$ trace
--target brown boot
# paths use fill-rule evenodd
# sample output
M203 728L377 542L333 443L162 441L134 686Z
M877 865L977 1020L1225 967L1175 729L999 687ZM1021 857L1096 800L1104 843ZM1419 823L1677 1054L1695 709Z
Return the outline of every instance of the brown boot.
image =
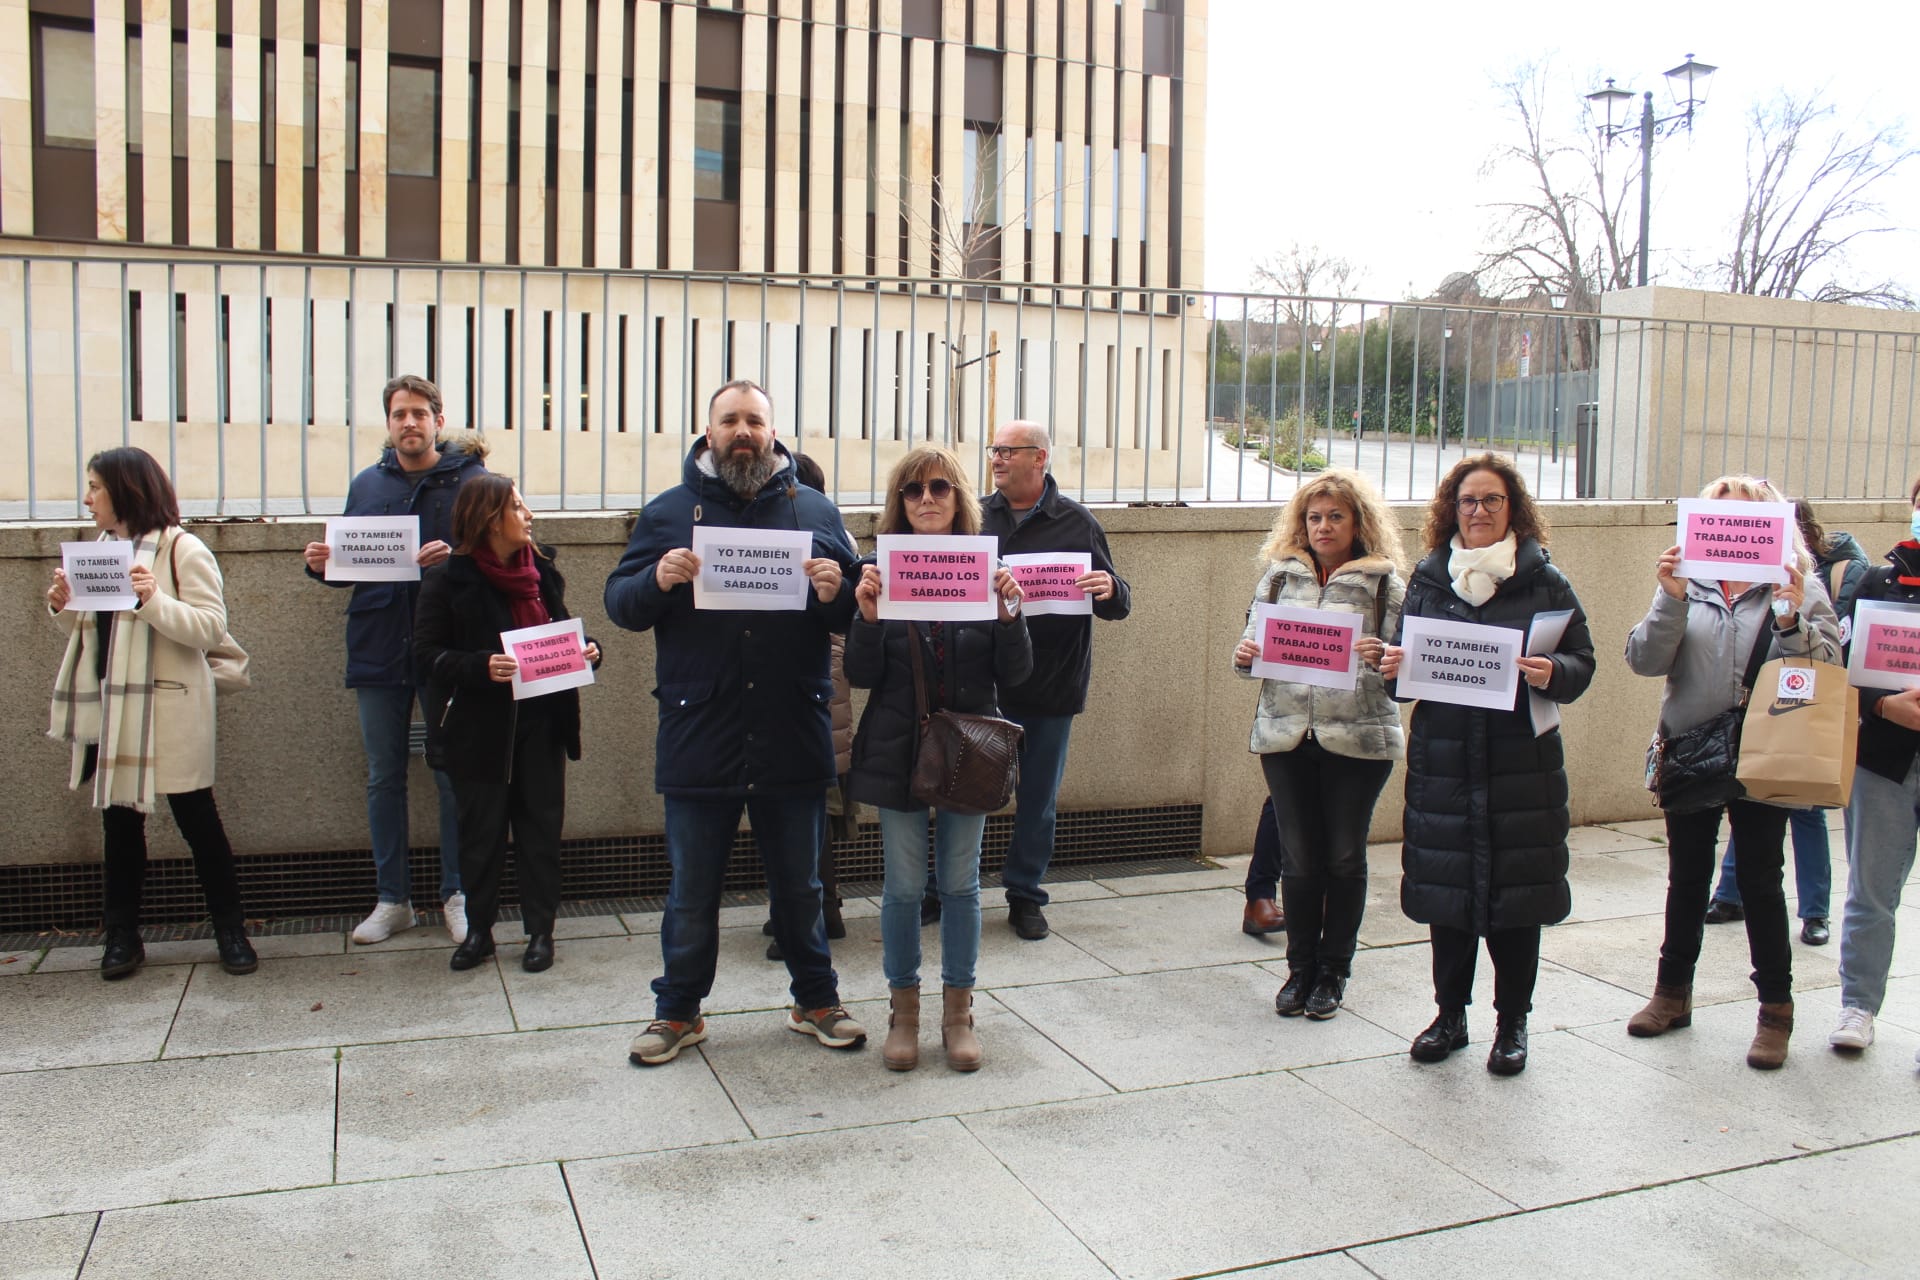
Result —
M1747 1064L1755 1069L1770 1070L1781 1068L1787 1058L1788 1042L1793 1026L1793 1003L1789 1001L1780 1003L1762 1002L1759 1007L1756 1033L1747 1055Z
M943 990L942 1036L948 1064L953 1070L966 1072L978 1069L982 1061L982 1049L974 1030L974 1020L971 1013L972 988L945 986Z
M888 1030L882 1052L884 1065L890 1070L905 1071L914 1069L918 1063L918 1041L920 1010L920 990L917 986L912 988L891 988Z
M1243 911L1242 931L1248 935L1259 936L1285 931L1285 918L1275 898L1254 898L1247 901Z
M1630 1018L1626 1026L1629 1035L1637 1037L1654 1037L1672 1029L1689 1027L1691 1022L1691 985L1673 986L1656 982L1654 995L1645 1007Z

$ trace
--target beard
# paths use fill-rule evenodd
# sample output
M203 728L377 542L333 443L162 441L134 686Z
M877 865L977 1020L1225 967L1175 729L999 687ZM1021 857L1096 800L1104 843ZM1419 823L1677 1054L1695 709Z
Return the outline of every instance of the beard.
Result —
M724 483L740 497L751 498L757 495L779 468L779 462L771 441L762 450L731 448L724 453L714 451L715 469Z

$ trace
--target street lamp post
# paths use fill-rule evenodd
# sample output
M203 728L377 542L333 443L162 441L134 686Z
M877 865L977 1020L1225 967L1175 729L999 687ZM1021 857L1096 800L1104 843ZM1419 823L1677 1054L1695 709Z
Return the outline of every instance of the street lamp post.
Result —
M1650 178L1654 140L1663 125L1690 129L1697 109L1704 105L1706 83L1718 67L1696 61L1690 52L1683 63L1665 73L1679 108L1673 115L1656 119L1651 90L1643 93L1638 123L1633 122L1623 109L1635 97L1631 91L1617 89L1613 78L1608 78L1604 89L1585 95L1588 101L1603 104L1607 119L1598 131L1608 145L1637 128L1641 155L1639 244L1637 282L1640 286L1648 285L1650 234ZM1615 108L1622 109L1622 119L1617 125L1614 121Z

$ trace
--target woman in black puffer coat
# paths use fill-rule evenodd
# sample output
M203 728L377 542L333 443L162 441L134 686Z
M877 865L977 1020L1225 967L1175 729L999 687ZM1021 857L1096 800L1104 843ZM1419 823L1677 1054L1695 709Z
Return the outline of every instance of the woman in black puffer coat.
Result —
M1517 1074L1527 1063L1526 1021L1538 967L1541 929L1569 914L1568 789L1559 729L1535 735L1527 689L1563 704L1579 698L1593 678L1594 658L1586 617L1571 586L1546 555L1544 526L1518 472L1502 457L1486 454L1464 459L1445 476L1430 505L1425 530L1426 554L1408 585L1402 617L1433 618L1526 631L1541 612L1572 611L1556 652L1518 661L1522 678L1513 709L1495 710L1422 700L1414 710L1408 744L1403 847L1402 908L1411 919L1431 926L1437 1019L1410 1046L1416 1061L1439 1061L1468 1043L1465 1007L1470 1001L1479 938L1485 938L1494 964L1497 1031L1487 1068L1497 1074ZM1403 654L1397 633L1380 666L1391 682L1398 674Z

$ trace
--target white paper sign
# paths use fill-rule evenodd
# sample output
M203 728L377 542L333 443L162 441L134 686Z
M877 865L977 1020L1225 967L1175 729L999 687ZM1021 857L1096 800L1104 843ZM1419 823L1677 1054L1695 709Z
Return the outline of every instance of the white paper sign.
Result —
M998 599L991 586L998 559L998 540L993 536L879 535L876 539L877 559L883 585L877 613L882 620L992 621L998 617Z
M1550 655L1557 651L1572 617L1572 610L1556 610L1536 614L1528 628L1525 655L1531 657ZM1529 705L1536 738L1561 725L1559 704L1529 686Z
M1787 583L1786 566L1792 556L1795 515L1793 504L1721 500L1683 499L1678 502L1678 529L1682 558L1678 573L1681 577L1718 581Z
M133 609L139 604L131 585L130 575L134 546L130 540L108 540L61 543L63 568L72 593L65 611L116 611Z
M1362 619L1354 613L1271 604L1258 600L1252 609L1258 622L1255 638L1261 649L1250 670L1257 676L1299 684L1349 691L1355 688L1358 675L1356 646Z
M1404 654L1398 677L1398 693L1404 697L1500 710L1511 710L1520 678L1516 661L1522 647L1523 633L1513 629L1413 616L1405 617L1402 639Z
M1849 683L1860 687L1899 690L1920 687L1920 606L1860 599L1855 606L1853 635L1849 655Z
M416 558L419 548L419 516L408 514L378 517L337 517L326 520L326 543L330 551L324 578L330 581L417 581L422 575Z
M504 652L516 659L518 667L512 679L512 697L517 701L594 683L594 671L584 654L584 636L582 619L572 618L557 622L503 632L500 636Z
M813 555L813 540L810 532L694 526L691 547L701 566L693 584L696 610L755 611L795 611L805 609L810 582L803 566Z
M1030 553L1005 556L1002 561L1022 588L1022 612L1029 616L1056 615L1090 615L1094 609L1092 597L1074 584L1091 570L1091 553Z

